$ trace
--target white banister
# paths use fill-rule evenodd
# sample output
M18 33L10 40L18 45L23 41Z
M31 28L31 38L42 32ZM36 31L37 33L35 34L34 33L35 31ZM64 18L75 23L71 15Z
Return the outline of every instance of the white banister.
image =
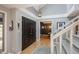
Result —
M52 55L54 52L54 44L53 39L53 35L51 33L50 37L51 41L50 39L51 43L51 51L50 49Z
M60 53L62 53L62 34L59 38L60 42Z
M71 28L70 33L70 53L72 53L72 49L73 37L73 28Z
M75 20L79 18L79 16L78 16L74 18L66 24L61 27L61 30L65 28L69 25L73 23ZM57 33L59 30L56 31L56 32Z
M79 22L79 20L75 22L74 23L64 29L53 36L54 39L61 35L69 30L74 26L76 26Z
M68 35L67 36L71 37L69 38L70 43L69 43L69 48L67 48L67 51L66 51L67 53L73 53L74 51L72 50L72 47L73 47L73 34L74 34L74 27L77 26L79 24L79 16L77 16L76 18L73 19L73 21L71 21L71 24L54 35L51 34L51 52L54 53L54 41L53 40L58 38L59 39L59 48L60 50L59 50L59 53L62 53L62 40L63 39L62 36L64 33L68 33ZM74 19L76 19L75 21ZM69 31L71 31L69 32ZM59 37L59 38L58 38ZM68 44L68 43L67 44Z
M61 28L67 27L69 24L70 24L74 22L75 20L79 18L79 16L78 16L74 18L65 25Z

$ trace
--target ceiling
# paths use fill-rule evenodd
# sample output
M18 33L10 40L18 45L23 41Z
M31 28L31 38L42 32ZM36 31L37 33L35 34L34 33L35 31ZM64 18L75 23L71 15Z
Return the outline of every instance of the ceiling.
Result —
M13 8L23 8L29 10L27 9L33 7L38 13L40 9L41 10L43 9L41 8L48 6L47 4L1 4L1 5L10 9ZM79 14L79 13L75 12L72 14L74 17L74 14ZM59 8L58 6L57 8ZM50 10L51 10L51 9L50 8ZM33 10L32 9L32 11L33 11ZM30 10L30 12L31 12L31 11ZM70 16L71 16L71 15L70 14Z
M38 10L40 9L46 5L47 4L4 4L2 5L8 8L25 8L34 7L36 11L40 11Z
M74 10L73 13L70 14L69 17L73 17L72 18L79 15L79 10Z

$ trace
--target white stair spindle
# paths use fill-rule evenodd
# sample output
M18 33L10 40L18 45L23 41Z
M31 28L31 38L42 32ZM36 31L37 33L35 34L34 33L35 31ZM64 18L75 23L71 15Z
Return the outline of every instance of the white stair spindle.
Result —
M60 42L60 53L62 53L62 36L61 34L59 38Z
M51 54L55 53L54 52L54 47L53 42L54 44L53 39L54 41L52 33L50 37L51 41L50 39L51 43Z
M72 49L73 37L73 28L71 28L70 33L70 53L72 53Z

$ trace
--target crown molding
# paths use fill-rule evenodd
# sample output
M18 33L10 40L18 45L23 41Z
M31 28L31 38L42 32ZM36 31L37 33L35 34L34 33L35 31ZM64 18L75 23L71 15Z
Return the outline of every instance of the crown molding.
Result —
M19 8L19 10L23 11L23 12L28 14L29 15L34 18L39 19L39 17L37 17L37 16L26 9Z

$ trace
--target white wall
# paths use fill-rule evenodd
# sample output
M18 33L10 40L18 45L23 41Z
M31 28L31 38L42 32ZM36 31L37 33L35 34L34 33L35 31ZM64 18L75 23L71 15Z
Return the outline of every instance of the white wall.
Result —
M60 17L62 18L56 18L52 19L53 21L53 32L55 33L57 29L57 22L65 22L65 25L69 20L69 19L65 17Z
M10 18L10 10L0 5L0 12L6 13L7 16L5 22L5 27L4 31L6 31L5 36L4 34L5 37L4 43L5 42L4 46L5 44L4 48L6 48L6 50L4 52L8 51L9 53L10 49L10 44L11 46L10 42L11 38L10 40L11 34L9 30L9 24L11 19Z
M7 22L6 20L7 25L5 26L7 26L5 30L6 30L6 39L5 39L7 44L6 45L6 53L19 53L21 51L22 47L22 16L27 17L25 18L29 18L35 21L38 19L32 17L26 13L17 9L13 8L14 9L7 9L6 7L0 6L0 10L6 12L7 14L7 20L6 18ZM11 24L11 20L13 20L14 24L13 22L14 26L14 27L13 31L9 31L9 25ZM18 29L17 24L18 23L20 23L20 29ZM38 33L36 33L37 37L38 39ZM37 25L36 29L38 27ZM37 22L36 24L38 24Z
M12 13L14 16L13 20L14 18L14 28L15 26L13 33L14 38L12 42L12 50L11 51L12 53L16 53L21 52L22 48L22 16L27 17L25 18L29 18L35 21L37 20L29 15L26 15L28 14L18 9L14 9L12 12ZM20 28L18 29L17 23L20 23Z

